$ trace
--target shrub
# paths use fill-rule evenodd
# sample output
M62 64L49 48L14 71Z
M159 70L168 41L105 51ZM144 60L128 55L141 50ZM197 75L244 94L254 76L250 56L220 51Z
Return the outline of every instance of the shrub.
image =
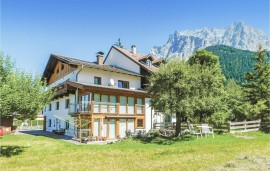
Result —
M211 116L208 120L209 123L215 127L219 127L225 123L226 123L226 122L229 118L229 114L225 112L217 111L219 112L216 112L213 114Z

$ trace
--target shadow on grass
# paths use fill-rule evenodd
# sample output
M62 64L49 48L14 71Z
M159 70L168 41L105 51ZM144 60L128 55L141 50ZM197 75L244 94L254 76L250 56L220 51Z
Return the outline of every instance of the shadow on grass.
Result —
M24 151L24 148L27 148L23 146L0 146L0 157L11 157L17 155L18 155Z
M154 135L147 135L143 137L134 137L135 140L138 140L145 144L149 144L149 143L153 144L164 145L171 145L177 142L180 142L189 141L195 138L191 135L189 134L185 134L177 137L172 136L170 137L169 137L158 135L152 136Z

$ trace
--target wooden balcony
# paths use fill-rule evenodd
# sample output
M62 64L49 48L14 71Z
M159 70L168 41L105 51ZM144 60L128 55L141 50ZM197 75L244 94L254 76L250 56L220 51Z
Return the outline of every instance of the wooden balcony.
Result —
M95 101L90 102L86 101L88 102L70 103L69 108L69 114L72 115L77 115L82 114L86 115L95 114L105 114L124 115L144 115L145 113L145 105L140 105L136 104L133 106L128 106L128 104L124 105L125 106L119 104L119 103L99 102L93 102Z

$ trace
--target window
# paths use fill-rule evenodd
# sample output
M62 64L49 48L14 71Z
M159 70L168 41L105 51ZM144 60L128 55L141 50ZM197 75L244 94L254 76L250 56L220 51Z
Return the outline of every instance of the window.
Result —
M128 114L134 114L134 98L132 97L128 97Z
M65 107L66 109L69 108L70 101L71 100L67 99L65 101Z
M44 111L45 113L46 111L46 106L45 104Z
M49 104L49 111L51 111L51 106L53 105Z
M123 96L120 96L120 114L125 114L128 112L126 111L127 105L127 97Z
M152 66L152 61L148 59L146 61L146 65L148 66Z
M127 81L118 80L118 87L121 88L129 88L129 82Z
M64 64L61 64L61 70L64 70Z
M94 84L99 85L101 85L101 77L94 77Z
M137 114L142 114L143 112L143 100L141 98L137 98Z
M60 101L56 102L56 110L59 110L59 102Z
M69 120L66 120L66 128L64 129L69 130Z
M137 127L143 127L143 119L138 119L137 122Z
M48 123L48 127L51 127L51 119L49 119Z

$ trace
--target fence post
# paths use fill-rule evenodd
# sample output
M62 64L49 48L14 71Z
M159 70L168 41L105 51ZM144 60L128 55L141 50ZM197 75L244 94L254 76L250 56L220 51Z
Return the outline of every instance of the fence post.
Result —
M230 129L231 123L230 120L227 124L228 128L228 132L230 133Z
M246 129L247 122L248 121L244 120L244 125L245 129L244 127L245 131L246 132L247 127Z
M258 120L259 124L259 130L261 130L261 119Z

